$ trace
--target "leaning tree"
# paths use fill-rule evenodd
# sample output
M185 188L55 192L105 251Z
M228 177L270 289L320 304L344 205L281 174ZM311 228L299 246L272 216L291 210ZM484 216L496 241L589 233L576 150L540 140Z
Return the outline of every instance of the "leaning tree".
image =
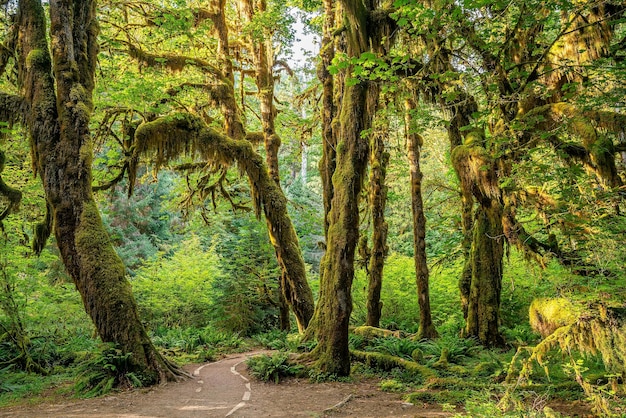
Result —
M2 71L6 70L8 62L12 60L17 73L13 91L3 92L0 115L23 123L30 138L35 172L41 176L50 213L47 221L37 227L34 246L39 252L50 234L54 232L63 261L81 296L86 310L91 318L102 341L116 343L124 353L130 353L131 368L147 383L181 378L184 372L161 356L151 342L137 314L137 307L125 274L125 267L116 253L103 226L92 192L91 180L92 144L89 124L93 107L92 96L98 49L98 26L95 1L54 0L49 2L49 33L47 30L48 22L42 1L37 0L22 0L15 2L2 2L12 15L13 22L2 48Z

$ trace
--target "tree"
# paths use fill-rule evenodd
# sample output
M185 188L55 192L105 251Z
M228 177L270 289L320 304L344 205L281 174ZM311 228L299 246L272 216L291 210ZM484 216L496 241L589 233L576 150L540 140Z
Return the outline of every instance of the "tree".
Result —
M11 108L1 110L4 115L17 109L25 109L23 118L31 139L35 170L40 174L51 211L56 239L65 265L82 297L85 308L103 341L116 343L124 353L131 353L132 368L148 383L181 378L184 372L161 356L152 345L137 314L136 304L125 276L125 268L112 246L102 223L91 189L91 141L89 127L98 45L97 41L98 29L95 1L54 0L50 2L50 50L46 30L46 16L42 3L36 0L22 0L17 3L14 30L9 41L10 51L16 54L18 96L12 96ZM51 230L39 230L34 247L40 249Z
M336 144L336 155L325 156L324 164L331 164L334 156L335 164L333 173L324 172L324 176L332 175L332 197L327 219L327 250L321 265L320 297L312 324L318 343L312 354L321 370L330 374L349 375L350 363L348 345L348 327L352 306L351 289L354 272L354 257L359 238L359 201L370 151L368 141L361 135L370 128L378 104L379 86L376 82L355 80L353 70L348 66L342 86L342 95L334 96L341 102L335 103L337 120L331 122L327 117L333 114L332 109L324 109L324 123L333 122L331 144ZM378 3L347 0L337 3L342 9L346 20L341 29L346 55L349 59L360 58L362 54L384 49L383 38L388 42L392 34L390 22L385 14L375 14ZM322 127L325 136L331 131L326 127ZM331 4L327 4L326 11L332 13ZM325 84L325 94L329 93L329 85ZM325 34L327 46L331 35ZM325 30L333 29L326 23ZM324 97L325 106L330 101ZM325 194L329 191L325 185ZM325 195L325 202L329 201Z
M418 338L436 338L438 334L432 322L429 291L429 272L426 255L426 222L422 192L422 180L423 176L420 167L420 156L423 139L416 130L416 125L413 121L416 102L410 97L405 100L405 133L410 175L413 230L413 242L417 289L420 312Z
M567 4L565 10L553 4L531 4L524 2L457 5L453 2L407 2L399 2L398 23L414 41L409 48L413 56L423 57L413 67L423 98L439 105L450 116L447 124L451 147L452 162L461 184L462 214L466 263L460 282L462 304L466 319L465 335L477 337L484 345L499 345L504 342L499 332L502 265L505 242L515 245L531 257L551 253L564 263L572 265L572 257L580 260L575 251L563 252L554 239L538 240L517 219L517 213L526 203L543 201L534 209L549 218L545 211L549 200L511 179L512 168L531 160L530 151L551 146L557 160L579 161L598 177L600 187L616 189L622 183L615 167L613 140L598 132L598 127L615 133L621 130L608 120L623 120L623 115L611 111L583 110L580 105L583 86L591 81L591 73L609 73L596 66L601 62L619 66L619 57L615 55L615 24L624 13L624 5L586 3ZM423 25L425 17L432 19L432 25ZM560 131L557 124L568 119ZM572 143L572 139L580 139L582 144ZM548 220L543 228L551 228Z
M371 133L371 163L369 189L369 204L371 209L372 227L372 247L369 253L369 267L367 271L369 278L367 302L367 314L366 325L370 326L379 327L383 307L380 297L385 259L388 252L387 240L388 226L385 217L385 209L387 201L387 186L385 182L387 169L389 162L389 154L385 149L385 142L389 133L389 122L388 117L385 113L387 109L383 109L380 116L380 126Z
M110 13L110 20L131 19L134 25L111 24L111 44L123 44L126 53L144 67L152 71L162 69L183 72L189 78L181 82L182 76L168 82L176 84L166 92L154 114L142 117L137 124L152 123L158 115L167 115L156 120L165 127L172 123L175 129L192 129L197 134L209 125L221 125L221 132L236 144L240 154L225 146L214 154L203 144L196 143L191 138L184 143L197 145L200 149L187 149L175 144L162 144L163 136L154 137L154 144L168 145L165 153L155 149L145 135L153 130L144 129L135 153L128 163L132 188L140 156L158 152L155 163L158 168L167 163L173 163L184 154L208 159L188 165L191 170L200 171L201 175L196 185L197 195L204 200L220 191L229 198L223 185L227 168L237 162L248 177L254 209L259 217L264 213L268 227L268 232L282 271L283 292L295 314L299 329L303 332L313 314L314 306L313 296L306 278L306 271L295 230L287 212L287 201L278 182L277 150L281 142L274 129L275 110L273 103L273 68L266 47L258 48L254 37L234 47L230 44L230 28L232 23L227 19L230 5L223 1L213 2L206 8L192 8L174 5L170 7L148 2L143 8L132 4L116 4ZM238 99L236 87L244 89L246 76L251 72L256 75L262 110L263 133L249 131L244 119L245 94ZM189 56L183 56L177 51L170 51L162 47L154 51L148 40L154 26L158 26L178 42L185 42L193 53ZM249 144L264 141L269 145L268 157L269 167L253 149L244 147L242 141ZM188 106L182 105L189 91L205 93L202 100ZM251 20L257 12L262 14L265 3L259 3L261 12L255 9L256 2L237 4L248 11ZM197 30L198 39L203 39L208 44L217 41L214 49L196 47L195 36L189 36L192 30ZM127 136L130 143L138 138L132 131ZM241 59L241 67L234 66L235 54ZM175 118L193 122L184 127ZM211 31L215 37L199 37ZM265 173L273 180L274 184L267 183ZM235 73L238 69L240 76L236 86ZM252 69L246 67L251 60L253 64ZM262 165L253 168L252 162ZM271 37L264 40L271 44Z

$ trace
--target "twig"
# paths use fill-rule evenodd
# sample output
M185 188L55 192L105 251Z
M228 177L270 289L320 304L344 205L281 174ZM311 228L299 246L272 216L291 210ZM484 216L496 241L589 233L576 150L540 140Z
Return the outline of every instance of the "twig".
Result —
M324 410L323 412L329 412L340 408L348 402L353 398L353 395L351 394L350 393L347 397L340 402L335 405Z

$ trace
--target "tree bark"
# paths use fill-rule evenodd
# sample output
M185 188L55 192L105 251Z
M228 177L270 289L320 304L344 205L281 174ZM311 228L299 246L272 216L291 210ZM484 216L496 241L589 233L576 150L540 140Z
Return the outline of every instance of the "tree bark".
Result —
M91 162L92 154L89 128L96 62L98 25L95 16L95 1L51 0L50 4L52 60L48 51L44 10L39 0L20 0L17 21L20 28L19 39L19 77L22 91L28 104L27 124L34 149L35 163L42 179L47 199L54 212L54 231L63 261L81 296L86 310L91 318L102 341L116 343L124 353L132 353L133 369L148 383L181 378L184 372L166 360L156 351L138 317L136 304L125 274L125 268L112 246L102 223L91 189Z
M422 173L420 167L420 154L423 140L416 130L415 125L412 121L411 111L415 109L416 105L413 99L409 98L405 100L405 123L407 146L407 155L409 162L413 227L414 257L419 308L420 308L419 328L417 336L418 339L428 339L437 338L438 334L432 321L429 294L429 271L427 263L425 233L426 235L426 219L424 213L424 209L422 193Z

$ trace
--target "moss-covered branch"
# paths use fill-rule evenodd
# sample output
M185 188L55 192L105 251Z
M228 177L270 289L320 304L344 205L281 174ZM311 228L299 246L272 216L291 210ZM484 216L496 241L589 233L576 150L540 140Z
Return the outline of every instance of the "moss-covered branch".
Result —
M192 155L202 160L228 165L236 162L241 171L247 175L251 188L252 201L258 217L263 212L267 220L271 240L277 254L278 261L286 277L289 286L287 298L293 307L301 332L306 327L313 313L313 296L306 280L306 273L296 233L287 211L287 200L277 184L270 176L262 156L255 152L250 142L244 139L235 140L208 126L199 118L186 113L178 113L140 125L135 134L135 144L133 161L137 161L140 155L153 156L157 168L184 155ZM136 170L136 164L130 170Z
M175 54L164 54L160 55L147 52L136 46L128 42L126 42L128 49L129 55L144 65L150 67L159 67L166 68L172 71L177 72L181 71L188 66L193 66L211 74L221 80L224 79L223 73L217 68L212 65L208 62L201 59Z
M617 172L615 161L616 148L611 139L605 135L604 131L620 134L626 133L626 115L614 112L600 111L584 111L569 103L559 102L538 107L527 113L521 120L527 124L527 131L533 131L539 128L543 132L550 132L558 130L562 125L568 133L580 139L580 144L564 142L554 135L548 137L548 140L567 155L580 161L593 172L609 187L618 187L622 185L622 181Z

